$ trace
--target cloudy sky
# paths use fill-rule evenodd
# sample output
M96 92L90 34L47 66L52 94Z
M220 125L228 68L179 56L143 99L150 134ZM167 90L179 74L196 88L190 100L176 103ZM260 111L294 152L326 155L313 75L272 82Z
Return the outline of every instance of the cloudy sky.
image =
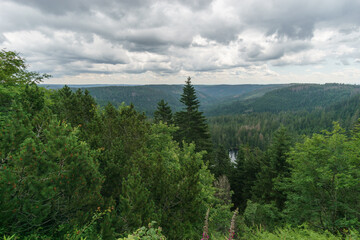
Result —
M335 82L360 84L360 0L189 0L0 0L0 48L19 52L27 61L31 70L53 75L46 83L86 84L93 83L141 84L174 84L183 83L187 76L192 76L194 84L221 84L313 82L318 83Z

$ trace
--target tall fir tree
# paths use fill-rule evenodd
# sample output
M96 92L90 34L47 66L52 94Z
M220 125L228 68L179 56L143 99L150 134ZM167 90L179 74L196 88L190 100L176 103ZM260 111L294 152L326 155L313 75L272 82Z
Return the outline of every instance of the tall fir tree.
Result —
M189 143L194 142L196 146L196 151L200 151L205 150L209 153L211 152L212 146L211 140L206 119L203 115L203 113L199 111L199 100L197 99L196 92L191 82L191 78L189 76L183 89L183 93L181 96L180 102L185 105L183 111L177 112L175 116L175 122L179 129L176 135L176 139L179 141L184 141Z
M172 124L173 122L173 116L172 111L170 107L167 102L166 102L162 99L158 104L157 109L154 113L154 118L156 123L158 123L161 121L164 123L168 124Z
M241 211L245 209L247 201L251 199L252 195L252 188L256 182L256 178L259 171L260 167L263 158L263 152L258 148L253 149L248 146L240 146L239 150L230 179L231 189L234 193L232 196L232 201L235 207L239 208Z
M262 165L257 177L257 181L253 189L254 199L259 200L265 203L269 203L274 202L276 206L279 210L283 210L286 199L286 194L285 196L284 190L279 189L279 185L282 180L283 179L289 176L290 172L289 164L286 162L288 152L289 152L292 144L291 139L285 127L283 125L275 132L273 141L268 150L266 154L265 160Z
M213 161L210 163L209 168L216 178L218 178L225 175L225 176L230 177L231 174L233 170L233 166L229 157L229 155L227 149L226 150L224 146L219 146L214 150L213 155Z

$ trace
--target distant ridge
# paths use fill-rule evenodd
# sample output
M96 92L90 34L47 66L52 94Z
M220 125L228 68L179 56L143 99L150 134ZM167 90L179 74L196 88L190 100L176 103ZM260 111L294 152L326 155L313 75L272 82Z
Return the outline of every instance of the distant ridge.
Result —
M78 84L80 85L76 84L39 84L37 85L48 89L58 89L62 88L66 85L71 88L84 88L101 87L118 86L138 86L134 84Z
M360 94L360 85L330 84L292 84L292 85L266 92L263 96L247 99L241 98L235 101L229 102L223 102L209 110L208 115L213 116L239 114L257 112L269 112L276 113L286 111L311 110L315 108L323 108L348 99L356 95Z
M75 91L78 89L87 89L99 104L100 106L104 106L108 103L118 106L122 104L123 102L128 105L132 103L137 110L145 112L147 115L151 116L156 109L158 102L163 99L170 105L174 112L181 110L182 106L179 100L181 96L183 85L179 84L167 85L163 84L145 85L117 84L85 84L81 85L71 84L69 87ZM230 103L234 101L241 101L245 99L249 99L259 97L270 91L288 86L288 84L274 84L266 85L254 84L232 85L220 84L222 85L194 85L201 104L200 110L206 113L216 105ZM39 84L39 86L51 89L60 89L66 85L60 84Z

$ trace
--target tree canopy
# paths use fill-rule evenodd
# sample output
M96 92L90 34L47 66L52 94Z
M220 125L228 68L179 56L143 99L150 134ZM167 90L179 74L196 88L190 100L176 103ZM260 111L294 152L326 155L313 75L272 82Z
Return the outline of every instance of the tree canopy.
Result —
M0 52L0 83L8 85L25 84L37 83L41 82L45 78L47 78L51 76L47 74L40 74L36 72L28 71L25 59L20 56L19 53L12 51L7 51L3 49Z
M189 143L194 142L196 146L197 151L207 150L208 154L211 150L212 145L206 119L203 114L203 113L199 111L199 102L197 98L195 90L191 83L191 79L189 76L185 83L181 97L180 101L184 106L183 111L177 112L175 115L175 122L179 129L176 135L179 141L184 141Z

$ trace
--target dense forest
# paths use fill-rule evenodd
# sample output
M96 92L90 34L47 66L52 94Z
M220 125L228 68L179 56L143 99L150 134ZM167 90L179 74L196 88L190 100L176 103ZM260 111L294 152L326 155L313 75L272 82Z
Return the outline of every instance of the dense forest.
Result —
M121 86L117 85L113 86L105 85L68 85L74 91L80 88L82 91L87 90L100 106L104 107L109 103L117 107L124 103L127 105L133 104L138 111L145 112L147 116L152 117L156 109L157 103L162 100L166 101L173 110L180 111L182 107L180 100L183 86L179 85L154 85L132 86ZM249 99L262 96L269 91L288 86L284 84L278 85L194 85L198 98L201 103L200 108L207 116L207 112L213 112L212 109L217 107L220 104L230 104L238 100ZM40 84L38 85L50 89L60 89L65 85L58 85Z
M357 86L333 84L323 85L246 86L247 90L242 92L230 87L216 98L208 101L214 103L205 115L202 111L202 101L216 91L216 87L204 86L200 97L189 76L182 87L172 86L179 96L158 99L150 119L134 105L91 96L96 90L113 99L108 89L75 89L68 87L52 90L37 85L49 75L29 71L24 59L15 52L1 50L0 58L0 235L7 239L358 239L360 227L360 157L359 90ZM159 91L155 86L147 97L149 87L138 87L144 92L140 97L145 102ZM238 148L237 159L232 163L228 154L228 148Z

